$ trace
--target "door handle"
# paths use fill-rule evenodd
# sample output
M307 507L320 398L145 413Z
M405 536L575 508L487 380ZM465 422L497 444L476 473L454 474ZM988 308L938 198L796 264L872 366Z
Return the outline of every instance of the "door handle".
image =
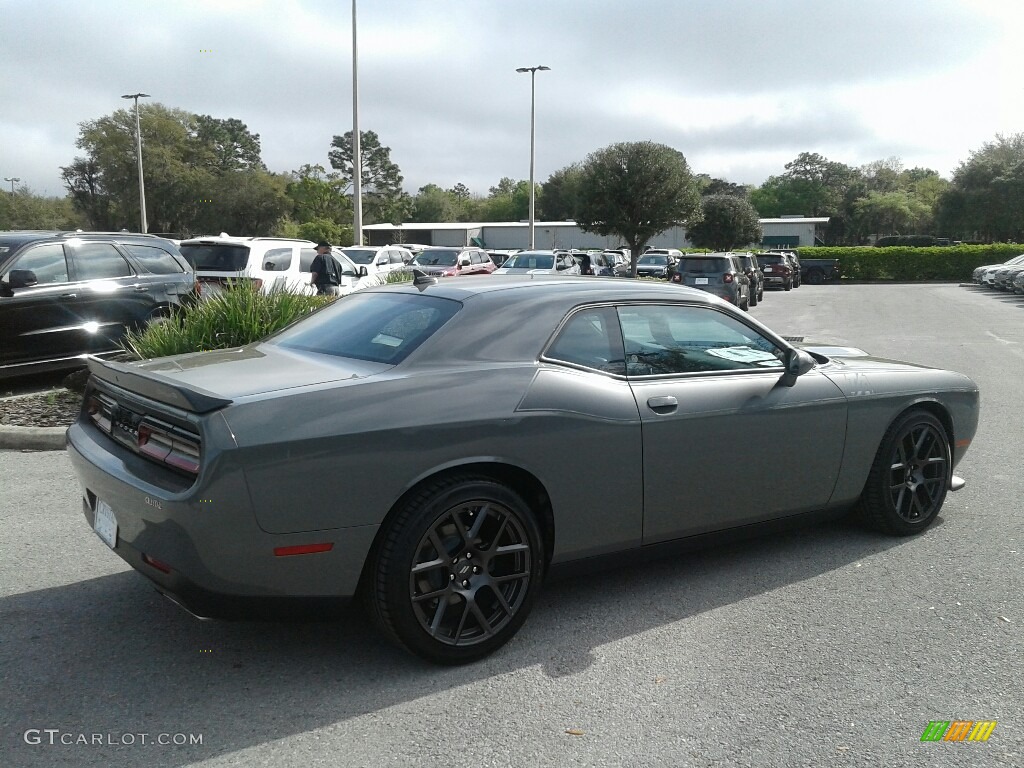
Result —
M673 396L656 396L648 399L647 404L650 409L658 413L669 413L676 410L678 406L678 400Z
M64 294L60 294L61 298L77 298L77 294L75 293L62 293Z
M139 291L145 291L147 290L147 286L143 285L136 284L135 286L134 284L134 290Z

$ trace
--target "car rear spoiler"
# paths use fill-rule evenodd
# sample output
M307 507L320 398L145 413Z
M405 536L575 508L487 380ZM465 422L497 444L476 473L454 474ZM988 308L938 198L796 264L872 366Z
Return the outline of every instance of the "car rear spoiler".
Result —
M218 396L201 388L189 386L152 371L146 371L121 363L101 359L90 355L88 359L88 367L92 376L110 384L126 389L162 403L196 413L205 413L222 408L230 404L232 400Z

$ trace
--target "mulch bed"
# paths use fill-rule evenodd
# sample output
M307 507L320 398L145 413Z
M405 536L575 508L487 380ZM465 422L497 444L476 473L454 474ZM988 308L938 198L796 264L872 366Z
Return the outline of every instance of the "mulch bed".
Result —
M67 427L77 418L81 407L82 394L68 390L55 390L50 392L0 400L0 424L11 426L36 427Z

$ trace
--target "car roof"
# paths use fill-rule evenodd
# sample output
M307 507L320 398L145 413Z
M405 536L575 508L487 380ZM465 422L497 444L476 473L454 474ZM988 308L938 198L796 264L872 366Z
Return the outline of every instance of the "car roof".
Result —
M682 298L700 303L717 303L716 299L706 292L673 284L630 279L612 280L596 280L590 277L570 277L558 275L494 275L469 276L418 284L408 283L369 288L359 292L392 292L412 294L425 294L465 302L478 296L505 294L510 303L523 292L546 293L564 298L568 303L665 299L678 300Z

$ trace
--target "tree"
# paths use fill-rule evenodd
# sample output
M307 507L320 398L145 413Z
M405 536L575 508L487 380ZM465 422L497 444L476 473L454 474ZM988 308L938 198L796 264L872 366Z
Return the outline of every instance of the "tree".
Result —
M706 174L698 174L696 177L702 196L720 195L722 194L735 196L745 199L749 198L751 190L749 186L737 184L721 179L711 177Z
M529 214L529 182L525 180L516 181L508 177L503 177L496 187L491 187L489 197L483 201L477 211L481 220L490 221L521 221L527 219ZM539 201L542 197L536 194L535 201Z
M761 242L762 231L757 210L745 199L732 194L718 194L704 197L702 206L703 210L703 219L689 228L687 232L688 238L695 246L720 251L728 251L736 247Z
M27 186L21 186L14 195L6 192L0 193L0 230L37 229L70 230L85 226L84 216L74 209L73 200L69 197L59 198L34 195Z
M448 222L455 221L455 216L461 201L450 191L446 191L434 184L429 184L420 188L418 192L413 198L413 211L409 221L418 222Z
M542 193L538 207L542 218L550 221L569 220L575 220L577 215L582 167L581 163L575 163L553 173L541 186Z
M349 182L339 173L327 173L323 166L307 164L292 172L292 181L287 185L286 193L292 202L294 219L300 224L316 220L332 221L341 226L351 222L352 216L351 200L345 193Z
M237 234L264 234L276 224L266 220L275 210L282 210L279 185L264 169L259 156L259 135L251 134L242 121L197 115L158 104L139 105L149 231L187 234L239 227ZM91 229L137 228L140 221L134 110L123 109L93 121L82 122L76 146L85 153L61 171L76 208L84 215ZM255 225L260 230L246 231Z
M954 171L950 186L940 197L937 207L937 219L942 232L964 239L1018 241L1024 238L1024 132L1008 136L997 135L995 142L988 142L975 152Z
M360 131L361 185L364 213L367 223L387 221L401 217L402 212L412 209L412 201L407 194L404 200L401 186L403 179L398 165L391 161L389 147L382 146L376 133L372 131ZM341 136L334 135L328 155L332 167L350 180L354 177L352 130Z
M665 145L648 141L614 144L590 154L582 165L577 221L582 229L605 236L614 235L625 241L632 253L631 274L635 277L637 260L643 247L650 238L674 226L692 225L699 220L700 198L695 180L682 153Z
M210 157L208 161L212 170L223 172L238 170L266 170L261 158L260 136L250 132L245 124L234 118L220 119L207 115L197 115L194 121L194 130L196 139Z

